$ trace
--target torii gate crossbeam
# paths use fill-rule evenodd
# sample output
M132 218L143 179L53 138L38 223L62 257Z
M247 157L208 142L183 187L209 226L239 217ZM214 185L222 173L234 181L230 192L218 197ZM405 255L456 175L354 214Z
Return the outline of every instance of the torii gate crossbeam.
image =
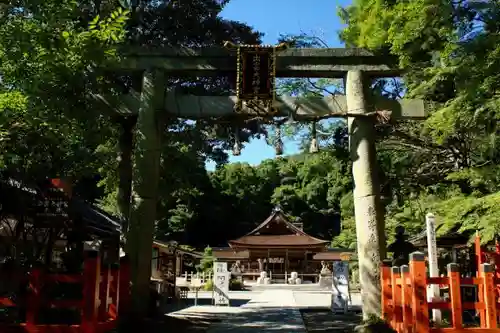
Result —
M298 49L292 48L281 51L276 54L276 77L287 78L293 77L324 78L344 78L347 71L359 70L371 77L392 77L401 75L401 70L397 68L397 58L385 55L378 55L368 50L356 48L328 48L320 49L306 48ZM223 48L205 48L201 49L181 48L149 49L143 48L132 50L124 50L123 54L126 58L119 66L124 69L147 70L154 68L164 70L171 76L222 76L236 71L236 60L235 53Z

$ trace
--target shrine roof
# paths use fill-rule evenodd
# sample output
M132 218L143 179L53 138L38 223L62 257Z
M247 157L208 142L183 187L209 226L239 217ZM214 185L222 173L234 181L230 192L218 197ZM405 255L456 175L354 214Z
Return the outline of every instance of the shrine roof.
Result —
M243 246L247 245L252 246L284 246L293 247L310 246L312 245L317 246L321 246L326 245L330 242L319 239L313 237L308 235L303 235L297 234L295 235L272 235L244 236L238 239L229 242L230 246Z
M284 246L289 247L321 247L326 246L330 242L328 241L316 238L307 234L300 228L293 224L280 208L276 208L269 217L253 230L238 239L229 241L229 245L232 247L246 247L259 246L280 247Z

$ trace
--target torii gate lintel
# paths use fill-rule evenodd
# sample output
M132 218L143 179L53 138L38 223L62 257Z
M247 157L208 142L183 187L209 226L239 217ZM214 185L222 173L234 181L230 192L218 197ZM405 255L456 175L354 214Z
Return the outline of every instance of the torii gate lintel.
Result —
M276 77L285 78L344 78L348 70L359 70L364 72L367 76L375 78L382 77L392 77L399 76L402 71L397 66L398 58L384 54L378 54L361 48L290 48L276 53ZM124 57L123 61L116 65L118 69L135 70L148 70L152 68L164 70L171 76L179 77L186 76L224 76L235 72L237 67L235 53L225 48L218 47L196 49L190 48L148 48L124 49L121 53Z

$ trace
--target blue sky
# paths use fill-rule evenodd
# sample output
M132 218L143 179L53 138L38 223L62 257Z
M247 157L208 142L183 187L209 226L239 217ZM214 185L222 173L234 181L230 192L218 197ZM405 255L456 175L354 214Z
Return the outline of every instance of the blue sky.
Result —
M342 47L336 35L342 26L336 14L339 6L346 6L352 2L348 0L311 0L310 5L306 5L304 1L294 0L231 0L220 15L225 18L242 22L265 34L262 41L266 44L276 44L280 34L298 34L302 32L319 36L328 43L330 47ZM275 157L274 147L267 145L264 139L255 139L245 146L240 156L230 156L230 162L247 162L254 166L263 160ZM297 153L298 149L297 143L284 140L285 155ZM215 163L207 162L207 169L213 170Z

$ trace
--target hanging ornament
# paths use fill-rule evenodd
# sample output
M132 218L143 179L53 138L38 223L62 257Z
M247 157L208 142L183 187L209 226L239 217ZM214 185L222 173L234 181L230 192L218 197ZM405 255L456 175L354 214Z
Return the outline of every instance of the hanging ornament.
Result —
M276 129L276 134L275 143L274 143L276 155L278 155L278 156L283 154L283 143L281 137L281 129L279 124Z
M319 146L317 140L316 126L316 122L314 121L312 124L312 131L311 135L312 137L309 150L310 153L315 153L319 152Z
M241 155L241 144L239 134L239 129L240 128L236 127L234 133L234 140L233 151L232 149L233 156L237 156Z

